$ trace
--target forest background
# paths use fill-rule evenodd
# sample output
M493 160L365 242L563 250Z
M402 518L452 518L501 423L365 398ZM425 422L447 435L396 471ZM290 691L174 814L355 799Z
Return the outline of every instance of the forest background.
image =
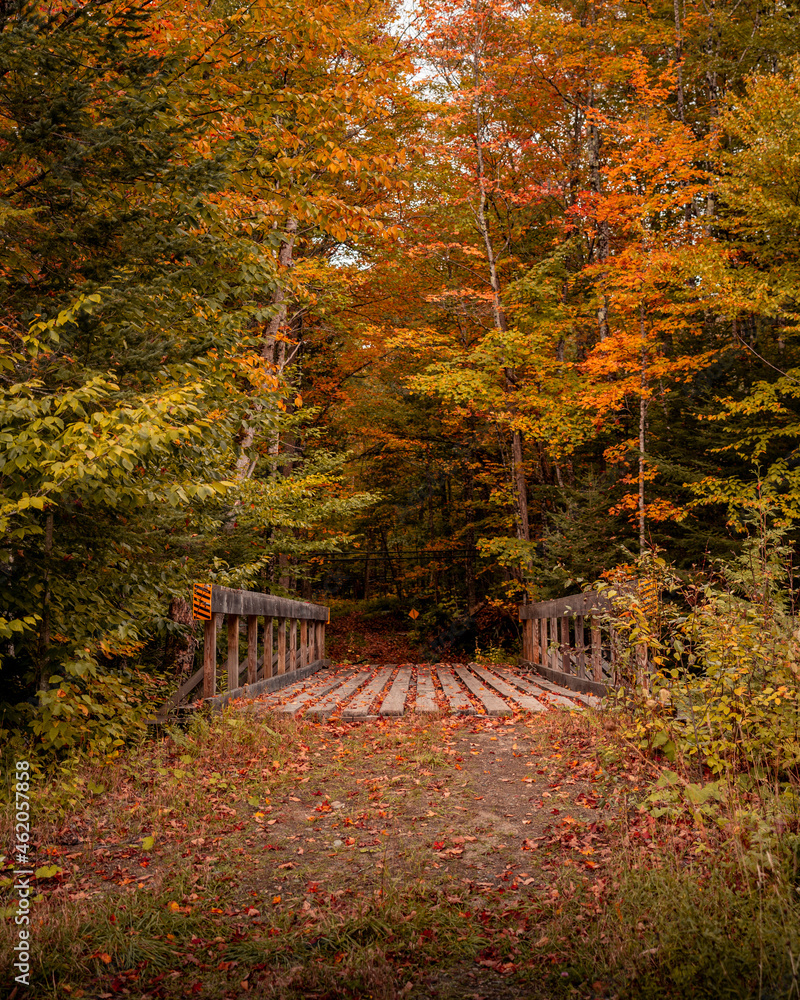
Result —
M796 3L424 2L402 11L390 3L92 2L59 6L5 0L0 6L0 486L3 733L31 734L44 750L119 744L139 704L165 685L164 650L185 629L176 610L195 580L310 597L385 598L388 607L420 608L431 625L453 616L568 593L599 577L636 578L646 554L665 550L674 585L692 593L725 575L716 560L740 558L753 531L761 568L786 586L782 609L794 611L793 550L800 505L797 327L800 200L800 24Z

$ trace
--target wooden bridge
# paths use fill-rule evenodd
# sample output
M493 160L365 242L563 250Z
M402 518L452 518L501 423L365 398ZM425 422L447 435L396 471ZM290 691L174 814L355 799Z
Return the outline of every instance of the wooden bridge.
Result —
M607 600L592 592L519 607L523 632L523 658L518 667L471 664L380 664L356 667L345 665L333 671L325 650L325 634L330 609L320 605L211 585L195 586L192 614L204 624L202 665L156 714L159 721L183 705L221 707L233 699L255 702L259 710L321 718L361 719L417 713L448 712L466 714L508 715L515 711L539 712L551 707L583 708L587 704L596 705L615 681L616 643L601 617L611 609ZM223 622L226 642L224 673L218 669L218 645Z

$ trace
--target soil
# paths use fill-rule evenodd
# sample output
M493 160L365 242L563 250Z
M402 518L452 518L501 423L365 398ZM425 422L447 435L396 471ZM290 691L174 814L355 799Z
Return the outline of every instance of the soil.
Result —
M273 803L264 833L270 844L292 854L291 867L247 884L247 892L302 894L310 883L369 891L385 885L387 878L409 881L434 877L469 885L501 888L508 893L533 893L552 881L554 851L558 870L572 866L583 875L597 872L608 851L605 833L609 812L596 787L603 770L593 755L581 758L580 749L555 723L570 717L564 711L534 718L522 716L503 722L483 718L438 720L446 741L432 752L431 768L424 760L394 760L385 753L364 754L354 770L345 769L323 781L310 778ZM408 719L359 724L365 745L392 726L397 734L421 724Z

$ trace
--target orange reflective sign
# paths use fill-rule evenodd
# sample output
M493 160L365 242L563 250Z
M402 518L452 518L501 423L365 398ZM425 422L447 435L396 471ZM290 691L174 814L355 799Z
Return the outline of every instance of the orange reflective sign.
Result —
M212 584L199 584L195 583L193 587L193 618L196 620L210 620L212 616L211 606Z

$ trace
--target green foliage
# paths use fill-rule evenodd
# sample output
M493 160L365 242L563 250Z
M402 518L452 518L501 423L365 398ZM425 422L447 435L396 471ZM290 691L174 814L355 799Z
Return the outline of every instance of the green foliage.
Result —
M130 668L162 630L170 597L187 594L192 578L214 578L240 586L256 582L275 555L335 547L343 533L333 525L373 502L342 489L337 461L322 454L305 468L299 459L284 476L264 449L253 479L233 484L238 441L246 424L260 441L298 428L283 401L290 388L261 357L262 328L275 314L276 239L230 208L238 192L241 158L252 153L252 132L244 125L242 97L215 86L212 55L194 50L195 39L177 34L166 47L160 36L162 12L145 5L101 3L45 14L32 2L3 7L0 18L0 293L4 339L0 345L0 660L5 722L33 741L33 750L60 752L90 747L101 753L141 730L142 681ZM234 22L221 17L214 29L223 40ZM250 110L261 115L263 94L250 93Z
M634 721L627 734L643 748L662 751L670 759L707 767L717 774L755 768L787 776L800 765L800 633L788 606L792 596L785 591L787 550L783 530L771 521L769 508L763 504L747 518L751 532L738 557L718 567L716 582L682 584L662 558L649 556L640 563L638 577L603 588L616 607L608 621L616 633L622 674L633 692ZM643 670L642 653L646 648L650 672Z
M709 870L673 867L663 861L657 866L647 865L626 873L617 889L616 916L605 921L605 941L599 945L601 952L614 954L613 976L620 985L620 997L695 997L710 1000L745 1000L754 996L791 997L797 986L795 957L800 951L797 902L793 897L791 881L782 871L742 884L741 869L730 862L716 864Z

